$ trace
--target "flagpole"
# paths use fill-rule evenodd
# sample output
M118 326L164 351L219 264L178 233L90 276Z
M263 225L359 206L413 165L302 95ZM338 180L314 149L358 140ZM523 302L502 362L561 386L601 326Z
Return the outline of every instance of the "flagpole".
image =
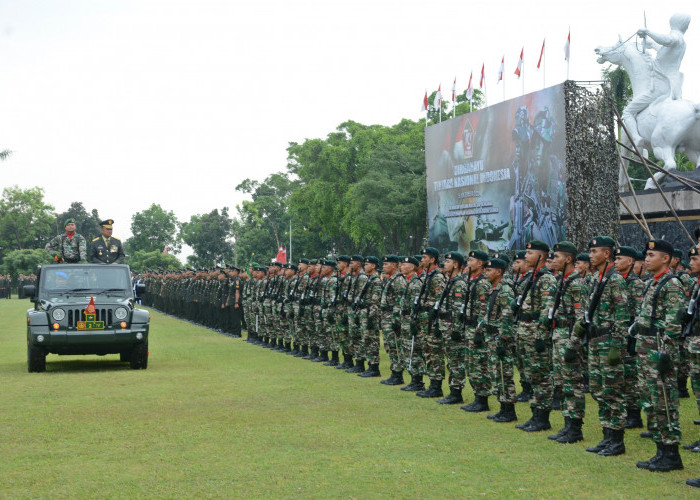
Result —
M544 41L543 43L543 88L546 88L546 48L544 45Z
M523 50L523 55L521 73L520 78L521 76L522 90L522 94L524 97L524 67L525 69L524 60L524 52Z
M292 264L292 218L290 214L289 231L289 257L288 262Z
M567 43L569 44L568 48L567 61L567 80L569 80L569 74L570 56L570 52L571 54L570 47L570 26L569 29L569 33L567 39Z
M503 100L505 103L506 97L506 91L505 66L504 57L503 55L502 61L501 80L503 83Z

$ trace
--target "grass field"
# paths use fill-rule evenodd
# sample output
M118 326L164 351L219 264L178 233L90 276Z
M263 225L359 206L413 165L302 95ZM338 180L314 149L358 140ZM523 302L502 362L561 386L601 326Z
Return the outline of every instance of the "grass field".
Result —
M546 433L523 433L509 424L494 424L482 414L469 414L378 383L379 379L366 379L229 338L158 313L152 312L149 369L132 371L115 356L48 356L46 373L27 374L24 311L31 303L15 299L0 301L0 497L109 498L166 497L463 498L467 496L544 498L549 497L649 498L700 497L700 491L684 485L686 478L700 477L700 455L682 451L685 471L662 474L636 469L636 461L649 458L656 449L636 431L626 435L627 455L605 458L584 452L584 448L601 440L596 404L589 400L584 443L562 445L546 440ZM691 424L697 416L693 400L682 400L684 443L700 439L700 427ZM522 423L530 414L524 403L516 405ZM551 419L556 431L563 423L558 412ZM384 376L389 374L385 359L380 367Z

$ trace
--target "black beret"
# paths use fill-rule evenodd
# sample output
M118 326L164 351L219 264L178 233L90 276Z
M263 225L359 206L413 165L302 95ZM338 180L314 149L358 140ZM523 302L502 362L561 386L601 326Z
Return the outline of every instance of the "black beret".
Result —
M367 256L369 257L365 257L364 262L367 263L378 265L379 265L379 260L377 257L373 256Z
M489 268L493 268L505 270L506 269L508 265L504 260L497 258L492 258L488 260L487 260L484 267Z
M683 255L682 251L679 249L674 247L672 256L676 258L682 259Z
M645 259L645 252L642 252L638 250L636 250L636 260L639 260L644 261Z
M487 253L483 251L479 250L473 250L469 252L469 257L478 259L485 262L489 260L489 257Z
M270 264L270 267L274 266L279 267L283 267L283 265L282 263L278 261L275 261Z
M403 262L412 264L416 266L420 265L419 264L419 260L414 257L416 256L407 256L403 258Z
M646 250L653 250L663 252L673 256L674 249L673 246L669 243L663 240L652 240L647 243Z
M578 249L572 242L566 241L562 241L555 244L553 248L554 252L562 252L569 253L575 255L578 253Z
M307 265L309 264L309 260L305 258L302 258L299 260L299 264L307 264Z
M296 265L292 264L287 264L283 267L285 267L285 269L290 269L296 272L298 271L298 269Z
M350 261L353 261L364 262L364 258L363 256L358 254L355 254L351 256Z
M528 243L527 242L526 248L529 249L542 251L547 253L551 250L548 244L540 240L533 240Z
M456 252L451 252L446 254L444 259L449 259L453 260L457 262L461 265L464 265L465 261L465 258L463 254L459 252L455 251Z
M621 256L630 257L634 259L636 259L638 255L638 254L637 250L631 247L627 246L621 246L617 248L616 248L614 252L615 257L616 256Z
M550 251L548 254L547 259L551 260L554 259L554 251Z
M589 248L607 247L613 249L617 246L614 239L610 237L604 236L597 236L590 240L588 247Z
M337 257L337 261L340 262L344 262L348 263L351 261L351 257L347 255L341 255Z
M525 258L526 253L524 250L520 250L515 253L515 259L513 260L524 260Z
M439 259L439 252L436 248L432 247L427 247L421 250L421 255L428 255L434 257L436 260Z
M417 261L421 262L420 261L422 257L422 254L416 254L413 256Z
M697 247L692 247L688 252L688 256L689 258L693 256L699 255L699 252Z
M309 261L309 265L315 265L319 263L320 262L316 259L312 259Z
M396 255L392 254L388 254L383 257L383 262L398 263L399 261L399 257Z
M590 264L590 257L588 253L580 253L576 256L576 260L579 261L589 262Z
M333 268L336 268L337 266L337 262L331 259L327 259L322 262L322 265L329 266Z
M511 261L510 257L505 253L501 252L497 252L491 257L493 258L502 260L509 264Z

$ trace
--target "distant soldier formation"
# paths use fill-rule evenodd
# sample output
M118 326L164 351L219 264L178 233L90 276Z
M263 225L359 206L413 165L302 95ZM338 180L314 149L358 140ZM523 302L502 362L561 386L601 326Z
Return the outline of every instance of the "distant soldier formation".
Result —
M647 431L640 435L655 442L656 454L636 466L655 472L682 469L679 397L688 397L687 382L689 375L700 412L700 323L698 316L700 257L695 247L685 255L663 240L651 240L642 253L631 247L617 246L612 238L601 236L591 239L584 254L566 240L551 247L539 240L529 241L525 250L516 252L512 261L506 253L488 254L482 251L440 253L433 247L424 248L418 256L382 256L340 255L332 259L301 259L295 264L252 265L247 274L234 267L198 271L148 272L143 276L147 291L143 303L235 336L240 336L240 320L246 323L248 342L364 377L379 377L380 345L386 353L392 373L380 383L401 386L401 390L448 405L462 405L465 385L470 384L475 399L460 407L467 412L489 412L489 397L495 396L500 408L486 417L498 423L517 422L516 402L529 402L530 419L515 426L527 433L551 430L550 411L562 410L565 426L547 438L560 444L581 442L588 390L597 404L603 439L585 451L607 457L625 453L624 430L643 427L642 410L647 415ZM700 453L700 439L683 447ZM523 392L516 394L515 370L519 373ZM446 378L449 394L442 392Z
M0 298L5 298L10 299L12 295L11 275L7 274L5 275L0 275Z

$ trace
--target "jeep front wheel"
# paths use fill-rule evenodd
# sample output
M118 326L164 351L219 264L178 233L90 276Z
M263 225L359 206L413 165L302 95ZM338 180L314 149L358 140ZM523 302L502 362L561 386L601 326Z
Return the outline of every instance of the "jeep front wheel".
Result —
M28 342L27 356L28 354L28 372L46 372L46 353L40 348Z
M130 363L131 369L146 369L148 360L148 343L142 343L134 346L131 352Z

